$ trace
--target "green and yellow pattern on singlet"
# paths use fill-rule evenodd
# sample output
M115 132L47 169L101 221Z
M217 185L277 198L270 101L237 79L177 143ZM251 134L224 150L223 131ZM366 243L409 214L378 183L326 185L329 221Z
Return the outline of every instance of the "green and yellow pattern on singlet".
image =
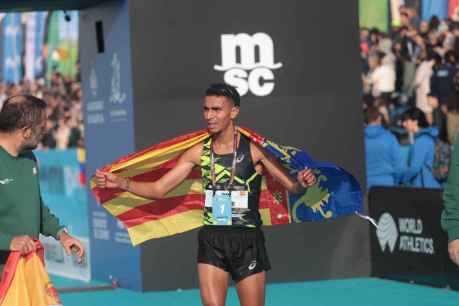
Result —
M233 208L232 221L232 226L257 227L261 225L261 220L258 209L261 186L261 176L255 171L250 152L250 142L245 136L241 135L237 154L236 173L234 179L234 189L239 190L243 189L248 191L248 208L244 209L240 208ZM215 174L217 187L224 188L229 182L231 175L231 168L233 157L233 153L222 155L214 154L215 158ZM203 144L203 151L201 157L201 172L204 188L208 189L212 189L211 168L211 156L212 138L210 138ZM203 221L204 225L214 225L214 220L212 214L211 207L204 207Z

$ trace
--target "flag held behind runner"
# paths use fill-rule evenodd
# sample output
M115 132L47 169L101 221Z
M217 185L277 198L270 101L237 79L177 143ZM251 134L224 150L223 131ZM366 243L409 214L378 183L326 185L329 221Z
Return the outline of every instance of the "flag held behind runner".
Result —
M259 209L264 225L285 224L295 222L318 221L340 217L362 211L362 192L357 180L342 168L332 164L313 161L306 152L292 147L280 146L248 129L239 127L240 132L274 156L288 171L292 177L296 179L296 173L306 167L313 169L317 177L317 183L301 194L291 194L268 174L263 175ZM189 176L179 185L162 199L156 200L146 199L120 189L98 188L92 178L91 188L98 202L111 214L123 223L129 233L133 246L150 239L165 237L191 230L202 226L202 213L204 200L200 169L193 169ZM207 131L204 130L184 135L152 146L142 151L124 157L102 169L136 181L154 181L173 168L179 157L185 150L209 137Z

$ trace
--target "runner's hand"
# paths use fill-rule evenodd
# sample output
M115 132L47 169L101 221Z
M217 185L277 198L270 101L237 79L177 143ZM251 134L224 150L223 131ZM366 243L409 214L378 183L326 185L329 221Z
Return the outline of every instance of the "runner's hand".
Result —
M126 184L126 179L112 173L100 171L101 170L97 170L95 176L97 186L101 188L121 188L125 186Z
M309 187L315 184L317 181L315 174L314 174L312 169L306 168L303 170L298 172L297 177L297 179L299 183L302 187Z

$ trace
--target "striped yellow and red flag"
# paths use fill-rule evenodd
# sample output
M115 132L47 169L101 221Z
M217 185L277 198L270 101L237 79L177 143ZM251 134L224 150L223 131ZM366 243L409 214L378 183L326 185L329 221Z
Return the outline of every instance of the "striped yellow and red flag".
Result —
M35 241L36 250L26 255L22 255L17 251L10 252L2 274L0 285L0 306L62 306L58 293L54 286L50 280L45 268L44 255L44 249L39 241Z
M99 188L92 179L91 188L98 202L111 214L123 223L127 230L133 245L137 245L147 240L157 238L169 236L197 228L203 225L203 218L204 196L200 169L195 168L182 183L170 192L162 199L154 200L143 198L120 189ZM174 167L180 155L186 150L194 145L207 139L209 135L206 129L184 135L152 146L142 151L124 157L113 163L102 168L102 170L114 173L123 177L127 177L134 181L155 181ZM259 209L264 225L285 224L290 222L290 217L288 209L288 195L286 190L269 175L263 175ZM243 128L238 128L242 132L253 139L263 139L253 132Z
M363 197L361 188L357 180L348 172L335 164L314 161L305 151L292 147L279 145L246 128L237 127L239 131L278 160L278 161L294 179L298 172L306 168L313 169L317 179L317 183L296 194L290 193L267 173L263 174L259 208L263 225L274 225L295 222L321 221L362 212L363 206ZM132 244L136 245L150 239L169 236L197 228L203 225L204 196L200 169L196 168L192 170L185 180L162 199L156 200L146 199L119 189L106 189L98 188L92 179L91 187L95 196L104 208L124 224L128 231ZM202 130L184 135L152 146L140 152L129 155L102 169L136 181L155 181L175 166L180 155L190 147L211 137L206 131Z

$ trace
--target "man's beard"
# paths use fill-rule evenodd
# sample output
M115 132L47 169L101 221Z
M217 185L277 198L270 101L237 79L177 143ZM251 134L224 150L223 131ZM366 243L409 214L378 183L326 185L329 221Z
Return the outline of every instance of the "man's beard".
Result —
M35 140L34 141L30 140L26 141L22 144L21 148L20 152L29 151L36 149L38 145L39 142Z

